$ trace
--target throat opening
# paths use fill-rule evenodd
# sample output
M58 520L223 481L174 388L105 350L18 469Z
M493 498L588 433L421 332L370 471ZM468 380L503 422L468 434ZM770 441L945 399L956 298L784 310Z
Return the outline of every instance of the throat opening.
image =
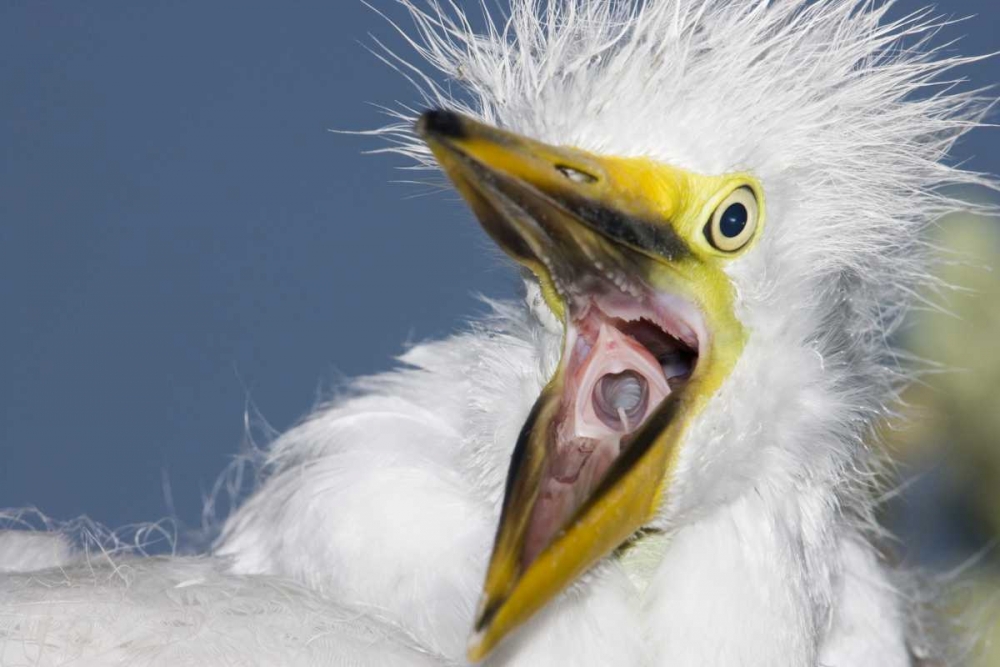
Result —
M669 395L683 390L697 365L699 354L698 328L687 323L694 322L693 309L677 300L631 300L589 299L582 308L574 308L569 316L563 360L564 386L558 415L549 428L547 463L527 531L522 556L522 566L526 568L548 546L597 487L617 457L629 447L634 435Z

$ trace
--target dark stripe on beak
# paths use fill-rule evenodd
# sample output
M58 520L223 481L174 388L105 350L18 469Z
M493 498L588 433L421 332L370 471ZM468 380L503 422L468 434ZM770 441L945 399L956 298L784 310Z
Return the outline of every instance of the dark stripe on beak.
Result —
M611 239L636 249L669 261L673 261L690 256L690 250L669 224L652 223L620 212L593 201L574 197L559 196L564 207L593 230Z

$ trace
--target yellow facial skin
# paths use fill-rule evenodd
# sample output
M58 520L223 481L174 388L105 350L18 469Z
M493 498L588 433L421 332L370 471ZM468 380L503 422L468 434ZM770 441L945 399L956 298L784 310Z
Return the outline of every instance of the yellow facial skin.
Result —
M671 394L649 417L591 495L545 549L525 569L521 561L525 533L548 456L549 426L558 413L565 383L565 358L537 401L524 428L513 457L503 509L468 652L470 661L482 660L495 645L603 557L608 555L654 518L667 489L685 431L732 370L744 347L746 333L733 312L734 289L723 270L725 263L748 251L763 231L764 200L760 184L747 173L705 177L643 158L599 157L577 149L550 146L490 127L456 114L438 111L423 115L417 129L487 231L503 249L538 276L547 305L562 319L569 316L573 286L590 275L625 275L648 287L649 293L681 296L700 311L707 334L699 343L698 363L683 390ZM706 235L717 209L749 191L757 205L756 227L742 246L730 251L718 250Z

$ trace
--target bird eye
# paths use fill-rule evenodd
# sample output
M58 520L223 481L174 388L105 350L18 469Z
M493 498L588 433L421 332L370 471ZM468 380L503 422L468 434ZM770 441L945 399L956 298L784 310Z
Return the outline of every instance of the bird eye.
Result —
M758 223L759 208L754 192L748 187L741 187L728 196L716 210L705 228L706 238L713 247L724 252L734 252L742 248L752 239Z

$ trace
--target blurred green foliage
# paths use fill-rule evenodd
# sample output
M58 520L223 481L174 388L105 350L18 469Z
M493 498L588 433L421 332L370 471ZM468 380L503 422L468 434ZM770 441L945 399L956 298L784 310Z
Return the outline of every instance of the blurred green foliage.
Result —
M945 260L935 273L947 286L926 297L932 305L920 309L913 317L905 337L906 348L932 365L906 393L908 426L897 432L890 442L899 455L917 471L941 466L947 479L944 502L951 508L935 520L954 523L975 536L969 540L973 557L977 548L982 555L962 578L965 604L975 608L967 618L977 618L982 631L975 667L1000 667L1000 563L996 541L1000 536L1000 220L956 214L940 222L933 241L945 251ZM922 517L915 517L921 531L935 529L920 523ZM955 535L955 530L941 530L938 535Z

